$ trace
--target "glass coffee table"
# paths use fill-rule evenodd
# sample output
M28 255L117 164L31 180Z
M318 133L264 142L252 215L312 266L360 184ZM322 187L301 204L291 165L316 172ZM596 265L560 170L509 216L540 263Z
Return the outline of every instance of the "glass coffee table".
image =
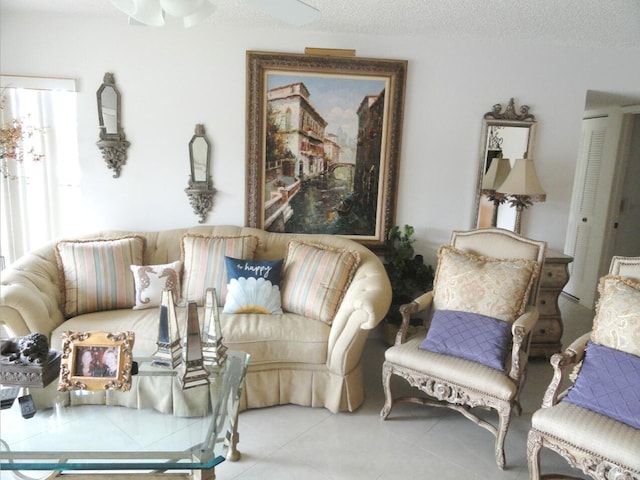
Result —
M163 413L154 408L144 408L139 399L131 399L126 396L140 396L135 382L147 382L148 393L162 395L167 389L175 391L179 384L174 371L151 365L151 359L136 359L138 370L130 392L88 392L84 391L58 392L51 408L38 409L32 418L23 418L18 400L9 408L0 410L0 473L13 471L18 478L25 478L21 472L35 470L52 472L50 477L68 474L101 475L105 478L129 478L143 472L146 476L215 479L215 466L226 460L239 460L237 424L239 401L250 356L244 352L230 351L222 367L211 368L209 385L185 389L182 411L178 413ZM118 394L117 405L100 404L91 397Z

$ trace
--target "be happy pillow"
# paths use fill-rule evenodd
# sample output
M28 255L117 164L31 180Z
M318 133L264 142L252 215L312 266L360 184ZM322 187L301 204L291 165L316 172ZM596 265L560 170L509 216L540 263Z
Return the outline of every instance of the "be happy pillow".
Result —
M282 314L281 302L280 283L282 260L272 261L256 261L239 259L231 257L225 257L228 282L227 291L223 312L230 313Z

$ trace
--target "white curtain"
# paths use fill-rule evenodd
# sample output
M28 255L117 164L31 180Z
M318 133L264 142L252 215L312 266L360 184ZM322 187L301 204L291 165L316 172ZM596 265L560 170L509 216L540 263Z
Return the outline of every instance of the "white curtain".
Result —
M80 197L75 84L73 80L50 79L27 77L6 77L2 78L2 95L5 99L1 122L3 126L16 118L41 130L25 141L22 146L24 157L22 162L8 161L4 165L8 170L1 175L0 210L1 220L0 251L5 263L9 264L26 253L56 238L74 233L77 229ZM28 152L32 148L37 155L42 153L45 157L37 162Z

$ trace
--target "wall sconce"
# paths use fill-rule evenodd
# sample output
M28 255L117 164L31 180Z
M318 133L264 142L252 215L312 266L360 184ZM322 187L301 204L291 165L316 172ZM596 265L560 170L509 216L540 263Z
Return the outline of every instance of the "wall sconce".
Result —
M510 160L501 156L501 153L500 156L494 158L491 163L489 169L483 177L481 189L482 194L486 195L489 200L495 205L492 213L492 227L497 226L498 207L506 201L507 197L502 193L496 191L499 186L505 181L511 170Z
M210 144L205 135L205 129L203 124L197 124L195 128L195 132L189 143L189 148L190 166L191 172L188 186L185 190L194 213L200 217L199 223L204 223L207 215L213 205L213 197L216 191L213 187L211 178L209 174L210 170Z
M105 73L103 82L97 91L97 101L100 130L99 137L100 139L97 144L108 167L114 171L113 178L119 178L121 167L125 164L127 156L127 150L130 144L126 139L121 123L121 99L120 94L115 85L114 77L112 73Z
M530 206L535 202L544 202L546 199L546 195L539 181L534 164L532 159L517 159L508 176L504 182L495 190L507 196L512 206L516 208L516 217L515 232L521 234L521 216L522 210Z

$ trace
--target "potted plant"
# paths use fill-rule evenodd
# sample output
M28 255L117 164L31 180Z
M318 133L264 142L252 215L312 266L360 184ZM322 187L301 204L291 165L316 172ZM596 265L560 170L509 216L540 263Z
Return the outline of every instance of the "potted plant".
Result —
M414 239L414 228L406 223L403 227L395 226L390 230L387 237L388 243L388 251L384 257L384 265L392 286L392 303L389 311L385 319L385 325L387 341L392 344L402 319L399 309L401 305L411 302L416 296L431 289L433 284L434 270L431 265L425 265L423 255L416 255L413 247ZM421 318L412 319L411 325L417 327L422 323Z

